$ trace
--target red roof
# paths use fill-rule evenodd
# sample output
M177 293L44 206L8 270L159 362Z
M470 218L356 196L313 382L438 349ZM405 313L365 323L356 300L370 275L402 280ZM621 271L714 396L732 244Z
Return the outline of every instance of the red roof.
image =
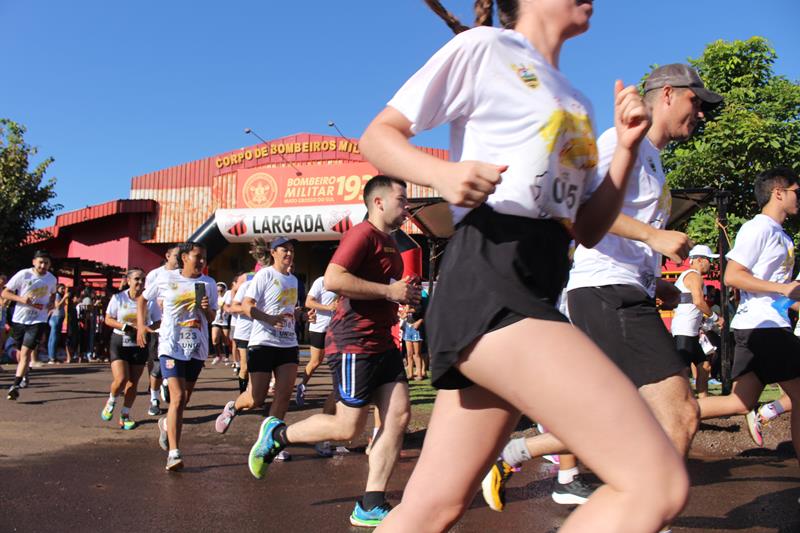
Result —
M151 213L156 212L158 203L154 200L137 200L119 199L91 206L61 214L57 216L55 225L43 228L40 230L50 234L51 238L58 237L59 230L64 227L80 223L120 214ZM44 240L29 236L25 243L30 244Z

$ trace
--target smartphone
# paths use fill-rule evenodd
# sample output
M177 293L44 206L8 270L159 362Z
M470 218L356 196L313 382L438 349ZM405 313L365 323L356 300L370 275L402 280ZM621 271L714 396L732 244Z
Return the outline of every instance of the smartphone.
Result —
M206 284L202 282L197 282L194 284L195 294L195 309L200 311L201 307L201 301L206 295Z

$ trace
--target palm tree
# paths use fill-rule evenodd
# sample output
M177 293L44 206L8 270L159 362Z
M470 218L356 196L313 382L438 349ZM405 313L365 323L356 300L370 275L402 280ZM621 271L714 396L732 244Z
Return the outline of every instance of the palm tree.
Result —
M469 29L469 28L461 23L460 20L451 13L443 6L439 0L424 0L433 12L441 18L451 29L456 34ZM492 26L493 22L494 0L475 0L474 5L475 18L474 25L477 26L483 25Z

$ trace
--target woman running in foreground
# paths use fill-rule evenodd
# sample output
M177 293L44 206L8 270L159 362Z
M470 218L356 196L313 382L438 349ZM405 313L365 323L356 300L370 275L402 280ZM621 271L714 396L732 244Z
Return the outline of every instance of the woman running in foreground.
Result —
M522 413L546 425L606 483L566 521L560 531L655 532L682 509L688 493L688 479L683 462L633 386L587 337L571 326L554 306L568 274L568 246L572 237L585 246L596 245L618 214L637 149L650 123L636 88L616 83L614 115L619 141L608 175L596 191L586 191L598 161L589 102L557 69L563 42L588 30L593 5L585 0L497 0L507 29L480 27L462 33L443 47L408 81L369 126L360 143L361 151L381 172L436 189L452 205L457 229L449 244L437 289L427 316L433 383L439 390L423 449L401 502L378 527L385 531L444 531L457 522L475 496L481 480ZM407 141L413 134L447 123L451 125L450 163L422 152ZM569 380L571 387L566 394L562 384Z

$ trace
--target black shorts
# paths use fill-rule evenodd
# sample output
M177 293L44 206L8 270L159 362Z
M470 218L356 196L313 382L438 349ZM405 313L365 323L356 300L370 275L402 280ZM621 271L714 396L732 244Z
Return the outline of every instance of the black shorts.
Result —
M325 340L326 332L317 332L309 330L309 343L311 347L322 350L325 348Z
M337 396L337 400L349 407L360 408L370 403L375 390L385 384L397 382L407 382L406 372L402 355L398 349L393 349L377 354L350 354L342 353L328 355L327 362L331 370L334 390Z
M789 328L759 328L757 329L733 330L735 342L734 359L732 370L732 376L734 380L752 371L764 385L790 380L800 376L800 338L796 337Z
M292 347L252 346L248 348L247 357L247 369L249 373L254 373L263 372L268 373L281 366L287 364L299 364L299 350L298 346Z
M212 328L219 328L227 332L230 330L230 326L228 323L222 324L213 324L212 322Z
M248 348L248 340L236 339L234 339L235 343L237 349L242 349L247 350Z
M699 337L695 336L675 335L674 339L677 351L688 368L690 364L701 365L706 359L706 355L699 342Z
M588 287L573 289L568 292L568 306L571 321L589 337L620 369L638 387L659 382L684 370L686 365L676 348L675 343L662 320L655 305L655 301L640 288L627 285L609 285L600 287Z
M469 213L459 224L447 247L441 270L441 277L433 294L425 319L431 363L432 383L436 388L457 389L469 387L473 383L460 373L456 367L462 351L483 335L529 317L543 320L567 322L566 318L555 307L560 293L566 282L569 269L568 249L572 237L561 223L551 220L539 220L497 213L485 204Z
M109 349L111 361L121 360L133 365L145 365L149 357L149 352L147 347L143 348L136 346L123 346L123 336L112 332Z
M48 324L43 322L31 324L22 324L12 322L11 327L11 335L18 350L24 347L34 350L37 348L41 338Z

